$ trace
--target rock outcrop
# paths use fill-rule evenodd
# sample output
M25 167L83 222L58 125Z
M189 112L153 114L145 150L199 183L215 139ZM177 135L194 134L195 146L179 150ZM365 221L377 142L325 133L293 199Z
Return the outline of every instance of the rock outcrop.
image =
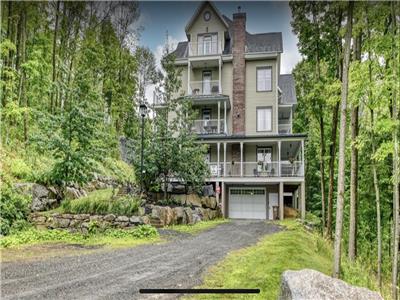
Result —
M31 205L31 211L42 211L50 209L56 207L58 203L59 193L57 189L53 188L48 188L42 185L34 183L17 183L13 186L19 193L30 196L32 200Z
M355 300L383 300L379 293L371 291L365 288L353 286L339 279L336 279L314 270L308 269L304 269L299 271L293 271L289 270L284 272L281 279L281 292L278 300L316 300L320 299L333 300L346 300L350 299Z

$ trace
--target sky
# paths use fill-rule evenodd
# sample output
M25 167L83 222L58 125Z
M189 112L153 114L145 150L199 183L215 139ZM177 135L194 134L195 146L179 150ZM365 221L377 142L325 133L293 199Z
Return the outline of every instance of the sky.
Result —
M297 49L297 37L293 34L290 23L291 19L291 13L288 2L278 1L271 2L265 1L214 1L215 5L221 13L232 19L232 14L237 11L239 5L242 12L246 12L247 18L246 29L249 33L282 32L283 44L283 52L281 62L281 74L291 73L296 63L300 61L301 57ZM169 41L176 45L180 41L187 41L184 29L187 23L201 2L193 1L141 1L139 5L141 12L139 23L144 28L140 35L139 44L150 48L154 53L158 62L161 57L163 46L166 40L166 34L168 30Z

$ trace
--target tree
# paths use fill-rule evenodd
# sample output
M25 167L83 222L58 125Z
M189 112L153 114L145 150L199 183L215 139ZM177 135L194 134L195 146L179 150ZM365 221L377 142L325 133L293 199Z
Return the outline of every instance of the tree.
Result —
M347 106L348 88L348 73L350 61L350 47L352 32L352 27L353 9L354 3L349 1L347 12L347 20L345 41L344 50L343 73L342 83L341 100L340 126L339 139L339 154L338 177L338 184L336 218L335 236L334 245L334 258L333 277L340 278L341 249L343 224L343 216L345 181L345 153L346 131Z

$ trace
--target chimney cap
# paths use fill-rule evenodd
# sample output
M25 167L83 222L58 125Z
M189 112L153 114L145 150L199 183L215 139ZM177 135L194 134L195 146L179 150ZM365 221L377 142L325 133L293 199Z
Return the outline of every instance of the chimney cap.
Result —
M238 13L241 13L241 6L239 6L237 7Z

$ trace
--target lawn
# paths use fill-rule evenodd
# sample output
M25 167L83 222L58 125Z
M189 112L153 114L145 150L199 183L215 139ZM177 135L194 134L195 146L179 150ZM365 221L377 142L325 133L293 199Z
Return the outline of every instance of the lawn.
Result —
M225 223L229 222L229 219L214 219L216 220L203 221L196 223L192 225L173 225L165 228L168 229L172 229L172 230L184 233L193 234L197 234L203 231L210 229L219 225Z
M280 284L281 274L287 269L296 270L307 268L314 269L331 276L332 264L332 246L317 234L305 231L302 226L294 221L285 221L280 223L288 228L284 231L275 234L266 236L255 245L250 247L231 252L223 261L212 267L206 275L200 288L259 288L262 292L258 295L222 295L218 297L215 295L202 295L190 297L192 299L277 299L280 289ZM373 277L367 274L359 265L351 266L346 262L344 262L343 271L345 281L372 289L376 291L376 287Z

